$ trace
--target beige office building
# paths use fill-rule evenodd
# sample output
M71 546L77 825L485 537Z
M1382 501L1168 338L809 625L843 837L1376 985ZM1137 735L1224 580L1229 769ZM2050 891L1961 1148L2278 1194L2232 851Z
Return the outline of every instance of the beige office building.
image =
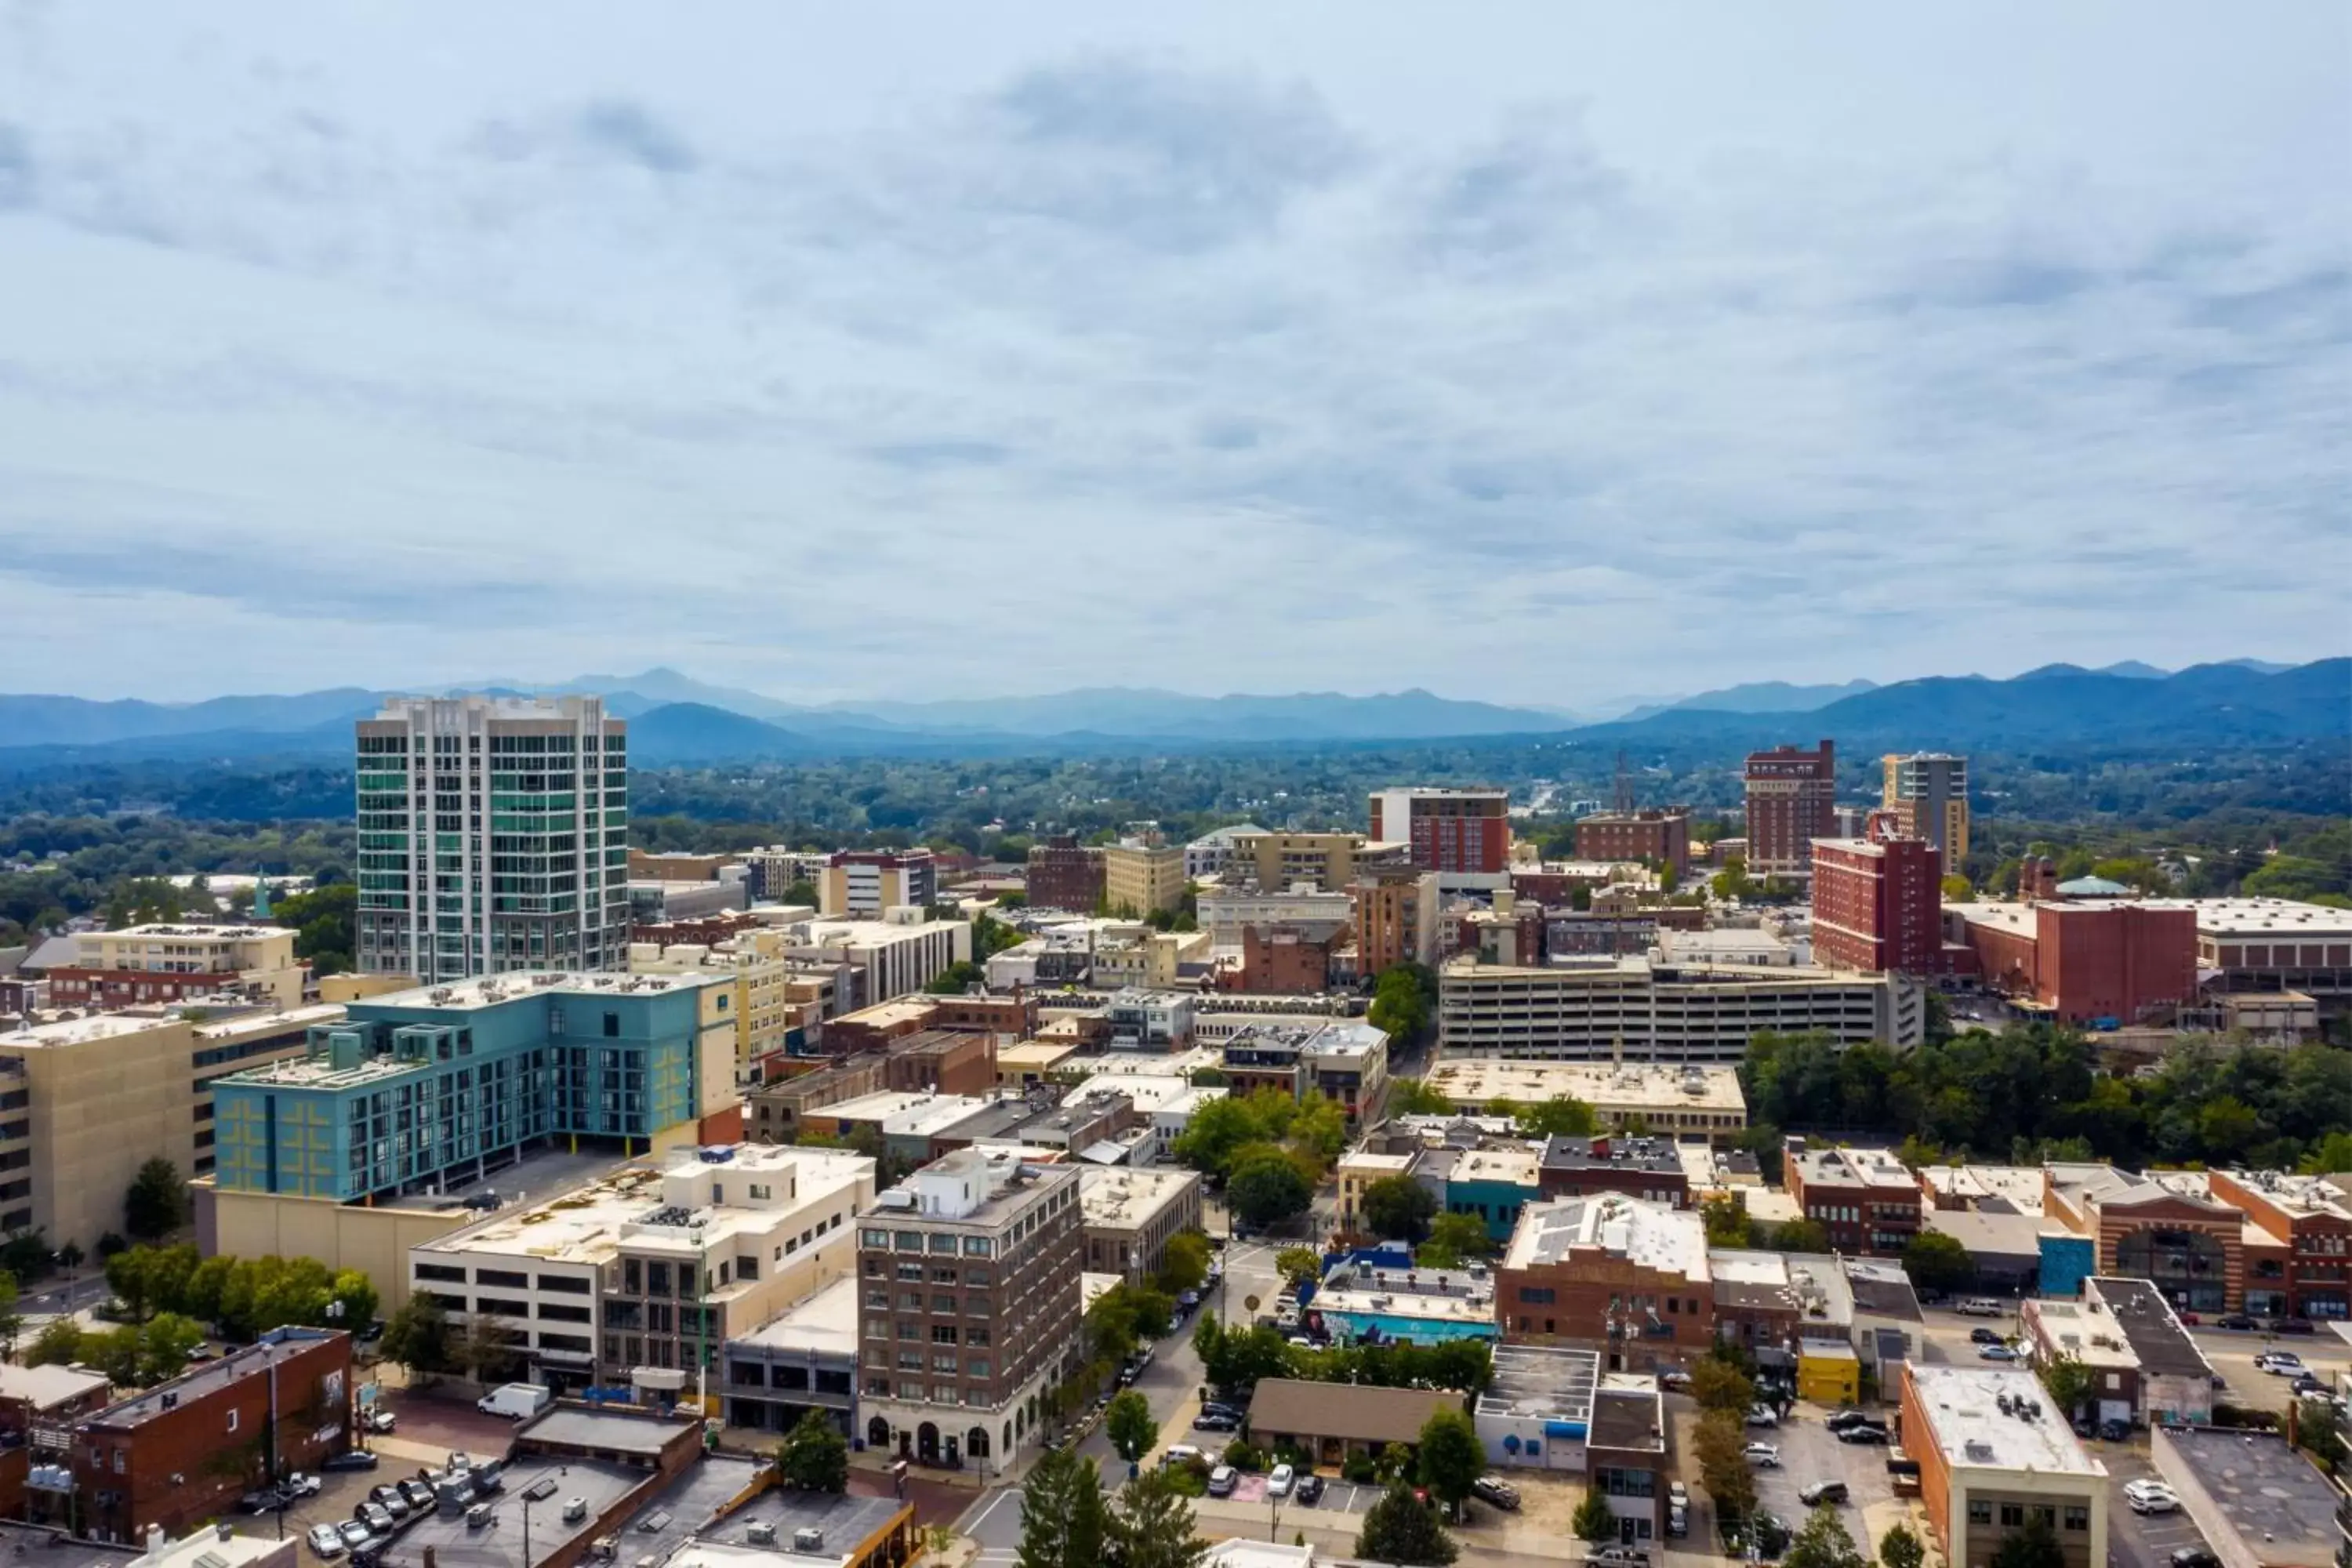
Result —
M1080 1198L1084 1230L1085 1270L1119 1275L1132 1284L1144 1284L1159 1272L1169 1241L1180 1233L1202 1229L1202 1184L1199 1173L1175 1168L1115 1168L1088 1165L1081 1168Z
M2048 1526L2066 1568L2105 1568L2108 1477L2104 1465L2087 1456L2034 1375L2025 1370L1912 1363L1904 1364L1900 1386L1900 1443L1918 1466L1922 1497L1937 1547L1951 1568L1987 1568L2003 1541L2022 1531L2037 1515Z
M761 1081L760 1060L785 1049L786 1039L799 1014L790 987L799 970L785 955L789 937L782 931L746 931L718 945L633 943L628 950L628 970L635 974L693 973L720 983L705 990L705 1006L719 1005L732 1022L736 1084L742 1087ZM714 995L726 999L714 1005Z
M59 966L50 976L50 1001L55 1006L119 1008L163 1004L230 991L289 1008L302 1005L308 967L295 956L295 931L282 927L163 922L78 935L76 963Z
M1324 892L1344 891L1352 885L1359 872L1378 866L1408 865L1410 846L1402 843L1380 844L1369 842L1362 834L1349 832L1256 832L1234 835L1221 880L1228 887L1249 885L1269 891L1286 891L1304 882Z
M302 1056L308 1026L339 1019L340 1007L315 1007L287 1012L260 1012L204 1025L167 1012L107 1014L37 1023L0 1036L0 1233L40 1229L54 1247L74 1243L92 1254L100 1237L122 1227L124 1195L142 1164L157 1156L170 1160L184 1176L201 1176L214 1167L211 1080L232 1071Z
M1137 915L1176 909L1181 900L1185 886L1183 847L1127 842L1104 847L1105 900L1113 911L1131 910Z

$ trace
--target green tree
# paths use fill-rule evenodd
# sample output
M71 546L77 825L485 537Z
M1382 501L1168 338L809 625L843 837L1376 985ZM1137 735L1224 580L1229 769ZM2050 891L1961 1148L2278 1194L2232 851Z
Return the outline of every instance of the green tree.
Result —
M979 963L970 961L959 961L949 965L924 987L927 994L941 995L963 995L973 984L985 983L985 973Z
M1701 1200L1700 1210L1710 1247L1737 1249L1751 1248L1755 1242L1755 1223L1748 1215L1744 1194L1735 1190L1708 1196Z
M1896 1522L1879 1539L1877 1559L1880 1568L1924 1568L1927 1553L1924 1542L1906 1523Z
M1434 976L1418 964L1401 963L1382 972L1376 982L1373 999L1366 1013L1367 1021L1386 1032L1396 1047L1404 1048L1419 1042L1428 1030L1435 998Z
M1591 1544L1601 1544L1617 1540L1620 1532L1616 1519L1601 1489L1589 1486L1584 1498L1571 1517L1570 1527L1575 1537Z
M1966 875L1952 873L1943 877L1940 889L1942 900L1947 902L1967 902L1974 898L1974 888Z
M271 923L294 929L296 956L309 963L314 973L322 976L348 972L354 965L357 885L345 880L314 887L310 891L290 895L278 901L271 913Z
M379 1344L383 1356L413 1374L444 1372L452 1369L452 1335L447 1317L436 1300L418 1291L392 1313Z
M1306 1211L1311 1204L1314 1191L1294 1163L1279 1151L1270 1151L1237 1165L1227 1183L1225 1194L1228 1208L1236 1217L1254 1226L1265 1226Z
M1186 1231L1171 1237L1163 1250L1159 1277L1162 1288L1175 1293L1189 1289L1198 1289L1205 1281L1212 1250L1207 1237L1197 1231Z
M1175 1476L1164 1468L1147 1471L1126 1484L1114 1498L1106 1525L1110 1562L1119 1568L1200 1568L1210 1544L1197 1533L1194 1515Z
M23 1329L24 1319L19 1310L19 1290L15 1276L0 1269L0 1363L13 1359L17 1340Z
M1790 1253L1821 1254L1830 1251L1830 1239L1824 1226L1814 1219L1801 1218L1781 1223L1772 1228L1770 1249Z
M1437 1199L1427 1188L1409 1176L1387 1176L1367 1184L1361 1195L1360 1215L1364 1227L1379 1237L1417 1243L1428 1236L1430 1221L1437 1210Z
M124 1199L125 1231L135 1239L157 1241L187 1222L189 1205L185 1184L173 1163L159 1155L142 1164Z
M1338 1101L1317 1094L1304 1101L1292 1120L1287 1137L1293 1147L1314 1161L1319 1169L1327 1169L1347 1147L1348 1132L1345 1115Z
M1958 1239L1941 1231L1921 1230L1906 1245L1901 1258L1904 1269L1916 1289L1949 1293L1967 1289L1976 1282L1977 1266L1971 1254Z
M1295 1284L1302 1284L1320 1279L1323 1266L1323 1255L1313 1247L1301 1246L1282 1248L1276 1256L1275 1264L1278 1273L1286 1279Z
M310 1325L338 1327L355 1333L374 1321L380 1309L381 1297L366 1273L354 1269L345 1269L334 1273L330 1283L329 1304L340 1307L340 1312L328 1311L323 1322Z
M1756 1401L1755 1383L1738 1368L1728 1362L1711 1355L1698 1359L1690 1368L1691 1394L1702 1410L1727 1413L1742 1418Z
M811 1408L786 1435L775 1452L775 1466L783 1484L798 1490L845 1495L848 1480L849 1444L827 1412Z
M1244 1146L1264 1140L1264 1125L1247 1097L1226 1096L1201 1105L1189 1119L1185 1131L1176 1139L1171 1150L1177 1161L1213 1178L1229 1175L1234 1158Z
M2063 1568L2064 1557L2052 1526L2039 1510L2029 1510L2024 1526L2003 1539L1991 1555L1990 1568Z
M1730 856L1724 858L1722 869L1710 879L1710 889L1717 900L1745 899L1754 896L1759 889L1748 874L1744 857Z
M1441 1524L1435 1512L1417 1498L1411 1487L1395 1480L1367 1512L1354 1551L1355 1557L1378 1563L1444 1568L1457 1559L1458 1548Z
M2063 1353L2038 1358L2035 1372L2063 1420L2083 1415L2095 1389L2095 1376L2079 1357Z
M1600 1131L1595 1107L1571 1096L1557 1095L1549 1100L1518 1107L1516 1116L1518 1131L1530 1138L1553 1136L1591 1137Z
M1455 1108L1451 1099L1417 1078L1402 1077L1391 1079L1386 1107L1387 1113L1392 1117L1410 1115L1452 1115Z
M1159 1425L1144 1394L1129 1388L1114 1396L1105 1415L1105 1429L1114 1450L1121 1458L1132 1464L1139 1460L1158 1438Z
M133 1322L143 1321L150 1308L150 1279L153 1253L147 1247L133 1247L107 1259L103 1271L110 1291L121 1304L129 1320Z
M1496 1245L1487 1233L1486 1223L1475 1215L1448 1213L1436 1215L1430 1224L1428 1237L1422 1249L1423 1256L1434 1248L1456 1260L1444 1267L1458 1267L1465 1261L1486 1257L1496 1250Z
M1744 1455L1745 1438L1742 1415L1725 1410L1714 1410L1703 1415L1693 1435L1693 1451L1699 1464L1701 1484L1714 1500L1718 1515L1727 1521L1744 1520L1755 1508L1756 1495L1754 1475Z
M1469 1416L1456 1407L1435 1410L1423 1424L1418 1440L1418 1467L1422 1482L1434 1497L1456 1508L1471 1494L1472 1485L1485 1470L1484 1447Z
M81 1349L85 1332L72 1318L61 1316L50 1319L35 1336L25 1351L25 1364L31 1366L68 1363L81 1360Z
M2295 1412L2295 1446L2308 1453L2322 1469L2332 1475L2344 1476L2348 1446L2330 1404L2326 1398L2307 1398L2298 1402Z
M178 1374L186 1366L190 1354L205 1341L203 1326L183 1315L161 1311L139 1330L139 1381L149 1385Z
M1835 1506L1825 1504L1815 1508L1795 1537L1782 1560L1782 1568L1867 1568L1867 1562L1839 1517Z
M1034 1466L1023 1489L1023 1529L1016 1554L1017 1568L1101 1568L1111 1532L1096 1466L1069 1447L1048 1448Z

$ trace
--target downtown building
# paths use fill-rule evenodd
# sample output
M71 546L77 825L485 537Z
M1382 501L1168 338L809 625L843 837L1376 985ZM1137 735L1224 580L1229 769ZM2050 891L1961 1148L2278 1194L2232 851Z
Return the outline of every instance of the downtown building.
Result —
M1082 1358L1081 1298L1084 1249L1080 1170L1076 1165L1027 1163L1010 1150L972 1148L951 1152L884 1192L858 1220L861 1434L867 1447L926 1463L1006 1462L1024 1447L1043 1441L1053 1422L1049 1397Z
M1834 742L1825 739L1811 752L1788 745L1748 755L1744 771L1746 811L1746 866L1749 876L1760 881L1769 877L1802 878L1810 874L1812 841L1836 836Z
M1940 973L1949 968L1944 941L1941 898L1942 858L1935 847L1918 837L1874 834L1869 837L1817 839L1811 847L1812 879L1811 896L1814 954L1824 967L1874 973L1892 971L1922 975ZM1881 814L1871 826L1889 830L1895 826Z
M1958 867L1970 850L1968 759L1948 753L1925 752L1905 754L1890 753L1883 757L1882 808L1894 813L1903 836L1925 840L1939 851L1946 866Z
M1500 874L1509 869L1508 791L1497 788L1417 787L1374 791L1370 797L1370 837L1374 841L1407 844L1410 863L1423 870Z
M354 959L360 973L410 975L427 984L520 970L601 970L625 967L629 924L625 727L592 697L523 698L397 698L355 727L359 890Z

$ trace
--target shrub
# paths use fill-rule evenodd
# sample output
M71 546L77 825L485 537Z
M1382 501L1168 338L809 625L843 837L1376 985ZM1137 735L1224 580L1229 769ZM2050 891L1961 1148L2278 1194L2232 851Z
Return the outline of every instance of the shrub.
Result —
M1240 1471L1255 1472L1267 1468L1267 1458L1265 1451L1252 1445L1245 1440L1237 1438L1229 1444L1223 1455L1223 1462Z
M1349 1453L1342 1464L1342 1479L1350 1484L1362 1485L1374 1484L1378 1479L1378 1463L1370 1455L1361 1453Z

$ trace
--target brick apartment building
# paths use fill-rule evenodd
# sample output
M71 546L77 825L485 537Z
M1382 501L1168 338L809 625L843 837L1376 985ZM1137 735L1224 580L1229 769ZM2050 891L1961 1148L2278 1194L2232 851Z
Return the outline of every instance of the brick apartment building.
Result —
M1034 1037L1039 1023L1039 1006L1034 996L1016 984L1010 994L965 994L939 996L933 1000L929 1026L936 1028L987 1031L1003 1042Z
M1576 824L1576 853L1578 860L1617 864L1644 862L1670 868L1678 875L1687 871L1689 863L1689 818L1686 811L1679 809L1649 809L1627 813L1601 813L1580 818Z
M1688 1176L1672 1138L1618 1135L1580 1138L1552 1136L1546 1140L1539 1153L1538 1176L1540 1189L1546 1197L1577 1196L1615 1192L1682 1209L1691 1205Z
M2352 1199L2336 1183L2315 1176L2282 1173L2216 1170L2206 1177L2210 1198L2238 1206L2250 1223L2246 1239L2244 1310L2265 1315L2318 1321L2342 1321L2352 1315Z
M949 1153L887 1192L858 1219L862 1434L868 1447L931 1464L992 1458L1002 1463L1046 1434L1045 1396L1071 1370L1081 1351L1082 1226L1078 1167L1025 1163L1008 1152L969 1149Z
M1026 900L1030 907L1090 913L1103 900L1107 884L1102 849L1081 845L1075 835L1058 835L1031 847L1026 863Z
M1244 928L1243 957L1235 985L1229 988L1253 994L1315 994L1328 989L1333 939L1317 939L1297 925L1252 925Z
M1436 949L1434 879L1423 888L1424 872L1413 866L1369 868L1360 872L1351 888L1359 973L1373 977L1400 963L1433 963Z
M1643 1372L1685 1364L1715 1342L1713 1295L1704 1225L1697 1213L1612 1194L1527 1204L1496 1270L1496 1312L1503 1341L1514 1344L1581 1345L1602 1352L1605 1371Z
M1806 1217L1822 1225L1829 1235L1831 1250L1848 1256L1897 1258L1919 1231L1924 1201L1918 1180L1886 1151L1835 1148L1823 1150L1788 1150L1783 1160L1787 1192Z
M1746 809L1746 862L1748 874L1759 879L1769 876L1800 877L1809 874L1813 840L1836 836L1834 742L1825 739L1811 752L1788 745L1748 755L1744 772Z
M794 1142L807 1116L823 1108L883 1091L887 1085L887 1068L885 1056L877 1051L843 1058L818 1070L754 1087L747 1100L746 1140L762 1143Z
M995 1084L995 1037L977 1030L927 1029L893 1040L884 1052L885 1089L905 1092L929 1091L944 1094L979 1095L987 1093Z
M352 1404L351 1339L342 1331L291 1327L268 1331L257 1342L84 1418L73 1426L71 1458L76 1505L83 1531L100 1541L136 1542L152 1526L174 1536L230 1510L238 1497L277 1472L317 1469L321 1461L350 1447Z
M1506 872L1509 862L1508 794L1503 789L1423 787L1376 791L1370 796L1370 837L1373 840L1409 843L1412 864L1425 870L1489 873Z
M1942 858L1933 846L1916 837L1817 839L1812 847L1811 912L1816 960L1831 968L1924 974L1940 973L1944 967L1941 898Z

